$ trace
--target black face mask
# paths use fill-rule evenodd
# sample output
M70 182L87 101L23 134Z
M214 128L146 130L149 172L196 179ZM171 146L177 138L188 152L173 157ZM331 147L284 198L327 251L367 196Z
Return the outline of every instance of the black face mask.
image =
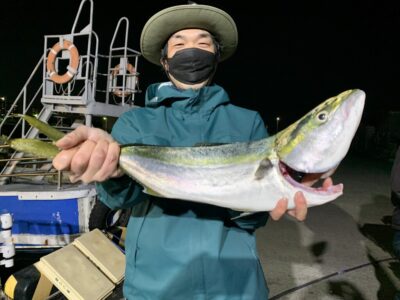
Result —
M175 78L179 81L186 84L195 84L203 82L211 77L215 71L218 62L217 55L211 52L197 48L188 48L177 51L172 58L167 58L169 69L169 73Z

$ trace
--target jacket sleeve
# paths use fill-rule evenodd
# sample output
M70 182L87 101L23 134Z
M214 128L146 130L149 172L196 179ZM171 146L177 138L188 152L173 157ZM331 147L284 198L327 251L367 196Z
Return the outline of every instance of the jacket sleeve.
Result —
M128 208L133 206L141 201L144 195L141 192L142 188L138 183L128 176L125 175L119 178L114 178L100 183L96 183L96 189L100 200L106 205L112 209L121 208ZM139 130L133 125L136 123L128 119L124 113L117 121L113 127L111 134L116 141L120 144L134 143L139 141L141 137ZM131 114L129 117L133 117Z
M394 229L400 230L400 146L397 151L395 159L392 167L391 176L391 201L394 206L393 216L392 217L392 225Z
M254 230L265 225L267 221L269 216L269 212L260 212L252 214L240 216L242 212L235 211L233 210L229 210L229 214L234 223L241 228L248 230ZM260 115L256 113L254 121L250 138L253 141L259 140L268 137L268 134L264 123Z

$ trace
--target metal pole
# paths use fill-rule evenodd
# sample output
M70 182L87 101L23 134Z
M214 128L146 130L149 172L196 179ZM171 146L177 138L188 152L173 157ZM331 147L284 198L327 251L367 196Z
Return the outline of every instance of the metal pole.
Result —
M42 163L51 162L50 160L49 162L47 158L38 158L28 157L24 157L22 158L12 158L4 159L0 159L0 162L17 161L26 161L33 160L37 163ZM41 161L39 160L45 160L47 161Z
M58 173L56 172L33 172L31 173L23 173L5 174L0 174L0 177L14 177L31 176L46 176L55 175Z
M62 185L62 173L59 169L58 171L57 184L57 190L60 190Z

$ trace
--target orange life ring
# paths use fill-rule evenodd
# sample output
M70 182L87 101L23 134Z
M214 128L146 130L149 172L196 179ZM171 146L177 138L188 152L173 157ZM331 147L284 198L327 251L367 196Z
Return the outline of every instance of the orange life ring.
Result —
M80 59L79 58L79 53L76 47L70 40L64 40L55 44L50 50L47 59L47 70L52 81L61 84L69 82L75 75L77 73ZM63 75L59 75L56 71L55 66L55 61L58 53L63 50L67 50L70 51L70 57L69 64L66 71Z
M133 93L131 92L133 91L124 91L120 89L114 88L113 91L114 95L118 96L119 97L126 97ZM134 66L132 64L128 63L127 68L127 72L128 70L129 74L135 74L136 71ZM112 72L113 79L119 73L120 69L120 64L116 65ZM136 84L136 80L137 80L136 78L135 82Z

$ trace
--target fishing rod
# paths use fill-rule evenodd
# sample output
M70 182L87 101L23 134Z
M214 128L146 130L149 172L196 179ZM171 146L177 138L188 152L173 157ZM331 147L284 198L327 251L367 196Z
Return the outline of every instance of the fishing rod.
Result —
M269 300L274 300L282 298L282 297L309 286L316 283L320 282L332 277L340 275L363 268L367 266L373 265L377 265L383 262L395 260L398 260L398 258L392 257L391 257L379 260L361 264L353 267L338 271L319 278L289 289L282 292L269 298Z

